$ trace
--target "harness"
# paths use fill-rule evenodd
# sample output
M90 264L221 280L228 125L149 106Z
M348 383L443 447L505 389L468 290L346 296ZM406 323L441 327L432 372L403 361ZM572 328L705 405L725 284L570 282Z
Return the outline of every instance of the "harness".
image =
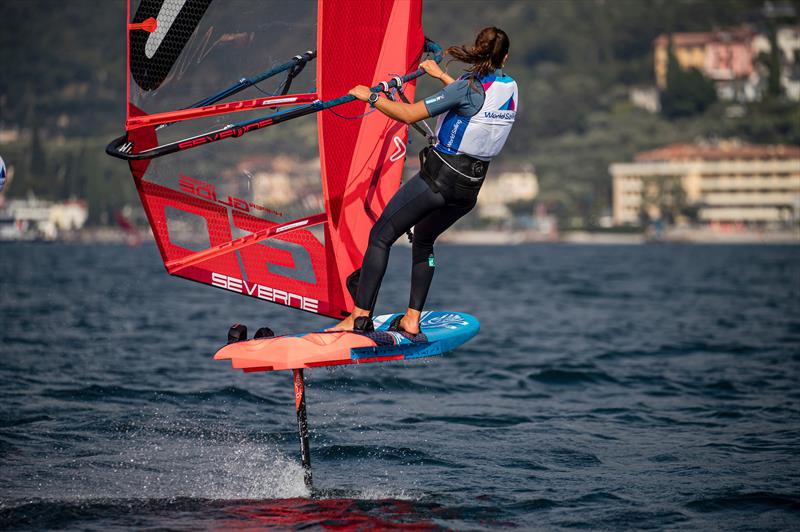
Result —
M473 205L488 169L489 162L464 154L452 155L444 154L433 148L437 141L437 136L424 120L410 124L414 129L427 140L428 146L419 152L421 175L433 191L440 193L447 199L449 205ZM382 91L388 99L394 100L394 93L406 104L410 103L404 93L402 80L395 76L396 92L392 93L389 82L384 81L380 84ZM424 125L425 129L420 126L420 122ZM409 240L413 239L409 234Z
M462 206L466 207L474 204L488 170L489 162L465 154L451 155L443 153L430 146L420 151L420 172L422 177L434 191L442 194L450 205Z

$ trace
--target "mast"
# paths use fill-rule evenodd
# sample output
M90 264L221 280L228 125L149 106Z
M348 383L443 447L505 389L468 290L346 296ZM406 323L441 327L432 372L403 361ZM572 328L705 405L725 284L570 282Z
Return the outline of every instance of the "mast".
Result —
M300 440L301 458L302 466L304 470L304 483L310 491L313 487L310 454L305 394L303 369L293 369L293 375L295 395L297 421L298 423L298 432Z

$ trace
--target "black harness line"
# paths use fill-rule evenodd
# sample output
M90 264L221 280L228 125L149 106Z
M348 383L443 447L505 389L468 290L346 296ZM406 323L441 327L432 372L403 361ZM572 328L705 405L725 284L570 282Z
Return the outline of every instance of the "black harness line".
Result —
M408 124L413 128L421 135L425 138L427 143L431 146L436 143L436 137L433 131L423 119L419 121ZM392 79L396 82L396 91L398 96L403 103L411 105L411 103L406 96L403 89L403 82L401 77L396 76ZM388 82L382 81L380 84L382 92L385 94L388 99L394 101ZM425 125L427 132L419 125L420 122Z

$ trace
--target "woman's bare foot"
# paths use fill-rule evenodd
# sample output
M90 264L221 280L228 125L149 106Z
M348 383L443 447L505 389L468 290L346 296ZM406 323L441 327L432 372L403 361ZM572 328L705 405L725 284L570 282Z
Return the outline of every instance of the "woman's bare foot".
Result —
M355 321L358 317L365 316L369 316L370 311L355 307L352 313L338 324L333 327L326 329L326 332L347 331L352 331L355 325Z
M400 326L404 331L410 334L415 335L420 333L420 327L419 325L421 312L410 308L408 308L405 314L401 319Z

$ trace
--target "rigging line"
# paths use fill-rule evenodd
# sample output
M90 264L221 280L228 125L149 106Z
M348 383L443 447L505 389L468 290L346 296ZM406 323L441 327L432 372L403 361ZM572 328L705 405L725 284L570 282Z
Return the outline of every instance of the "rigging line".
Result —
M274 92L260 88L258 84L254 84L253 87L261 93L268 96L277 96L281 94L283 89L286 84L286 80L279 84L277 88Z
M436 140L435 134L427 123L424 119L415 122L410 124L415 130L425 138L427 142L431 145L435 144ZM411 104L407 98L402 90L398 90L398 94L402 101L407 104ZM419 125L420 121L424 125L428 132L422 129Z
M271 96L285 95L289 93L293 80L301 73L310 59L306 55L300 56L299 55L292 59L298 60L296 64L290 68L284 80L278 87L274 93L267 92L259 87L258 84L252 84L257 90L266 95ZM271 107L272 111L278 107ZM307 52L308 55L311 52Z
M302 116L311 114L357 100L354 96L348 94L340 97L324 101L318 100L311 104L292 108L286 111L276 113L267 116L230 124L218 129L208 132L201 133L185 139L157 146L134 153L135 144L129 141L127 133L111 141L106 148L106 153L111 156L126 160L142 160L155 158L233 137L236 138L248 133ZM393 79L385 84L391 88L417 78L425 73L421 68L405 76ZM426 39L426 48L435 54L436 61L440 62L442 58L442 51L440 46L432 41ZM370 88L373 93L381 90L381 85Z
M341 114L337 112L332 108L325 109L338 117L347 120L354 120L359 119L371 114L377 110L374 108L360 115L349 117Z
M436 135L424 119L419 120L419 121L409 124L411 126L420 134L425 137L429 145L435 144ZM398 75L394 75L393 80L396 85L391 91L399 96L403 103L411 105L411 103L405 95L403 87L403 78ZM380 85L389 99L394 100L388 88L389 86L386 81L382 81ZM420 121L428 131L427 134L419 125L418 125Z
M316 51L309 50L304 53L294 56L291 60L279 65L273 67L268 70L250 77L243 77L238 82L215 94L194 103L181 110L192 109L212 105L218 102L253 86L258 90L268 96L275 96L279 94L271 94L260 89L256 84L288 70L290 71L284 83L282 95L288 94L288 87L284 84L289 80L300 73L308 62L316 58ZM173 122L166 122L156 126L156 132L173 124ZM293 77L292 72L296 72ZM274 110L275 106L270 108Z
M233 95L247 88L276 75L296 67L300 64L303 65L295 75L299 74L308 62L315 59L317 55L316 51L309 50L304 53L294 56L291 60L279 65L273 67L268 70L250 77L241 78L238 82L223 90L213 95L192 104L188 108L198 107L211 104Z

